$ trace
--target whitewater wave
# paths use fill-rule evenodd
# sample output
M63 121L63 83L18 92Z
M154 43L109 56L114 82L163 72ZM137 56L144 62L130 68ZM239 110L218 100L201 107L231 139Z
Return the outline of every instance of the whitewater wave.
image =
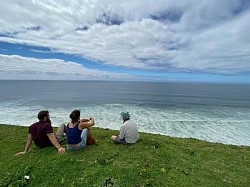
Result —
M195 138L212 142L218 142L226 144L241 145L246 145L250 146L250 109L242 107L224 107L208 106L188 108L171 106L163 108L158 108L133 104L104 104L88 105L80 104L76 107L64 108L45 108L42 106L26 106L21 103L15 103L7 102L0 105L0 123L13 125L28 126L36 121L38 112L45 109L50 111L53 126L58 126L69 121L69 113L75 109L80 109L82 112L82 118L88 118L93 115L96 120L96 126L99 127L117 130L120 128L121 122L119 115L121 111L129 111L132 119L137 123L140 131L157 134L167 135L175 137L191 138Z

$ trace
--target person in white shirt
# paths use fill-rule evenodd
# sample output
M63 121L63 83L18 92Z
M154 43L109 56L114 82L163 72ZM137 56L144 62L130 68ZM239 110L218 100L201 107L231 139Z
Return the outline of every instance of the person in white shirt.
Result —
M131 119L130 121L130 116L128 112L121 112L121 116L123 121L123 125L122 123L120 130L120 135L118 136L111 136L111 138L115 143L120 144L132 144L137 142L139 138L139 134L138 129L136 123L134 123Z

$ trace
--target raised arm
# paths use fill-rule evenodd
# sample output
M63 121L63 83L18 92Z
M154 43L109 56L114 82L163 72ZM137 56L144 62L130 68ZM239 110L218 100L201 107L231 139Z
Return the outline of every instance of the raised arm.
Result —
M25 147L25 150L22 152L17 153L16 156L19 156L25 154L29 151L29 149L32 143L32 136L29 132L27 140Z
M90 120L86 121L86 119L81 120L80 125L79 123L79 127L82 131L82 129L90 127L94 125L95 125L95 121L93 117L91 117Z
M58 151L58 153L63 154L65 152L65 148L61 147L56 138L54 134L52 133L51 133L47 134L47 135L51 142Z

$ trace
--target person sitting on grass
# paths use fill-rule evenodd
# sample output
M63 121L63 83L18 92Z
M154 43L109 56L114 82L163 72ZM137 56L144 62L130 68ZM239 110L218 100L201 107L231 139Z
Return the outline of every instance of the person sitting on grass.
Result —
M95 125L95 121L93 117L92 117L88 120L89 119L84 119L80 120L80 110L75 110L70 114L71 122L67 124L66 128L67 142L67 149L69 150L76 151L82 149L88 145L92 145L96 143L96 141L90 129L91 126Z
M61 147L59 143L61 140L59 139L63 136L64 130L64 124L61 125L58 129L56 136L54 135L52 126L51 125L50 116L49 111L46 110L38 112L38 116L39 122L33 123L30 127L29 126L27 144L26 142L25 150L22 152L17 153L16 156L19 156L27 153L29 150L32 143L34 141L35 145L41 148L50 147L48 146L53 146L59 151L57 152L61 154L65 152L65 148Z
M123 125L122 123L120 130L120 135L118 136L111 136L111 138L115 143L120 144L132 144L137 142L139 138L139 134L137 126L131 119L130 121L130 116L128 112L121 112L121 117L123 121Z

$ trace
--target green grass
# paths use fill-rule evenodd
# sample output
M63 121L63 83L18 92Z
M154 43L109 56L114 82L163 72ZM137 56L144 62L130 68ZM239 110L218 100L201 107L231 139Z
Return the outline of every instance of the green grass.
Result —
M93 128L93 132L99 143L77 152L67 152L62 155L57 154L56 149L52 147L40 149L33 144L29 153L20 157L13 156L19 151L23 151L26 141L28 128L16 126L0 125L0 186L84 186L127 186L125 187L153 186L250 186L250 147L244 146L232 146L214 143L210 143L194 139L190 139L174 138L165 136L140 133L141 140L136 144L128 146L121 145L117 145L111 142L110 136L114 134L118 134L118 131L97 128ZM24 175L29 175L30 179L28 182L24 179Z

